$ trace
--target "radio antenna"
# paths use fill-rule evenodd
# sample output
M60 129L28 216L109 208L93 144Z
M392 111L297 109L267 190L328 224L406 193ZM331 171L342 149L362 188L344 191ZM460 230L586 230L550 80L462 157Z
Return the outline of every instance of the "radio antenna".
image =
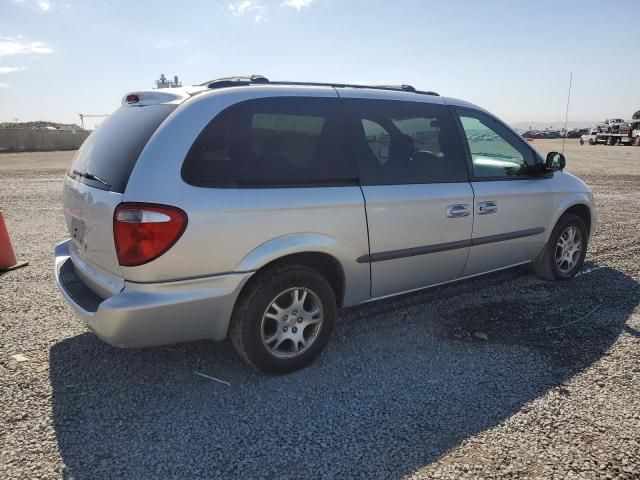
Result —
M564 129L564 133L561 153L563 154L564 150L567 133L568 114L569 110L571 92L572 82L572 71L570 74L569 85L567 101L565 117Z

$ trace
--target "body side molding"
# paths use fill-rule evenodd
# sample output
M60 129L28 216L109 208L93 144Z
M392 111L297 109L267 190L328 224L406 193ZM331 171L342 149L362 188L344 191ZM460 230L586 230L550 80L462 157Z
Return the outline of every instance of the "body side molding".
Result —
M545 228L541 227L482 237L467 240L463 240L432 245L416 247L405 249L374 253L362 256L357 259L357 263L366 263L383 261L427 254L440 252L457 249L488 244L520 238L537 235L545 232Z

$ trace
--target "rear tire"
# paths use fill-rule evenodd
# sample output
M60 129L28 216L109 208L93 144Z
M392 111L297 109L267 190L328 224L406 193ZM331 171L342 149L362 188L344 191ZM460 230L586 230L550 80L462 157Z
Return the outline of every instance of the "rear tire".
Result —
M589 144L591 145L595 145L596 143L597 142L592 139L589 139Z
M245 361L257 369L267 373L278 374L288 373L305 367L317 357L329 341L337 316L337 306L334 291L324 277L316 271L305 266L288 264L266 269L256 274L239 298L233 313L230 328L230 336L235 349Z
M635 146L640 146L640 136L639 136L635 138L633 144Z
M584 219L574 214L566 213L560 217L556 224L543 251L533 262L533 270L536 275L547 280L568 280L581 270L584 261L588 244L588 231Z
M584 143L585 143L583 139L580 139L580 145L584 145Z
M607 137L606 144L609 146L613 146L615 143L614 137Z

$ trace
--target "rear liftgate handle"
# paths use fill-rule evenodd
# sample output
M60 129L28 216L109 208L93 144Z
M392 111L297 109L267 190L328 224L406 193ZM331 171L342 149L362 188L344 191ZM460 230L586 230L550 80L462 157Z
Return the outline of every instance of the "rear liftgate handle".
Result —
M456 204L446 207L446 215L448 218L452 218L465 217L471 214L471 208L469 204Z

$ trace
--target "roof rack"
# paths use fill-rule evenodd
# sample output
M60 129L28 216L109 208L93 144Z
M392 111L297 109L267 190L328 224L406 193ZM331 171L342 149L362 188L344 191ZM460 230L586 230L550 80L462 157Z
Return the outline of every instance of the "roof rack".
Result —
M211 80L203 83L199 86L206 86L210 89L226 88L228 87L254 85L265 85L263 84L276 85L307 86L315 86L341 88L347 88L368 89L392 91L401 91L434 96L439 96L438 93L431 91L422 91L416 90L413 86L404 84L400 85L366 85L335 83L307 82L287 81L270 81L265 77L261 75L229 77Z
M199 85L200 86L206 86L211 89L222 88L237 86L241 86L253 84L260 84L269 83L269 81L266 77L259 75L252 75L250 76L244 76L228 77L210 80Z

